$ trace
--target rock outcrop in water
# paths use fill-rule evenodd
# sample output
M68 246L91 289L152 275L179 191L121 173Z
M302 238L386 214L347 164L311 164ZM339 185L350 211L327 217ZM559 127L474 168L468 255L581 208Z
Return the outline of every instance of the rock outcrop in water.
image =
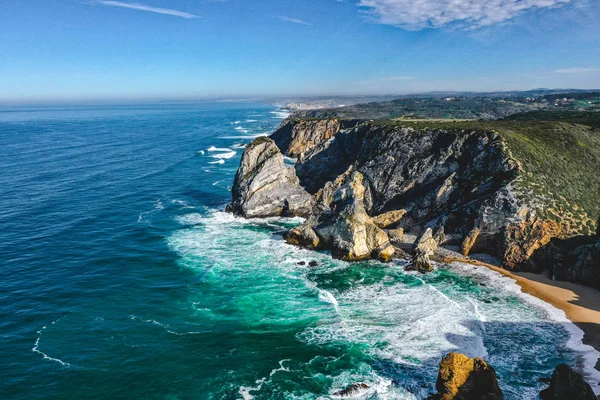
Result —
M551 378L549 387L541 392L539 397L543 400L598 400L589 384L585 382L584 378L565 363L557 366Z
M332 397L337 399L354 398L363 396L370 387L364 383L355 383L350 385L346 388L337 392L333 393Z
M378 215L405 210L405 215L390 226L418 236L427 228L431 228L434 240L439 244L458 246L464 254L487 253L500 259L506 269L537 271L547 265L533 256L543 251L551 241L590 233L598 225L589 217L600 210L600 193L591 189L600 183L595 171L600 170L600 158L588 150L596 147L596 137L592 129L573 124L544 123L530 124L498 121L483 123L434 123L370 122L289 118L271 137L285 154L297 157L296 171L302 186L313 195L321 213L331 207L335 191L355 172L362 174L364 183L364 210L382 228L389 221L379 222ZM588 248L579 258L587 264L592 250Z
M423 234L415 241L412 251L413 257L411 264L407 268L407 270L416 270L422 273L428 273L434 270L429 257L433 256L437 248L437 242L433 237L431 228L427 228Z
M363 184L363 175L354 171L348 178L347 182L337 189L332 196L331 208L316 216L311 217L303 224L287 233L285 237L288 243L305 246L311 248L331 250L333 256L344 260L353 261L375 258L385 262L390 261L395 251L387 235L383 230L376 226L366 212L364 205L365 188Z
M483 360L479 358L472 359L462 354L456 353L450 353L445 356L441 362L438 376L436 384L437 393L427 399L430 400L503 400L503 395L498 383L497 378L494 368Z
M300 185L293 166L289 168L285 166L282 155L273 141L265 137L259 137L251 142L244 151L239 168L235 177L232 193L232 202L227 209L237 215L248 217L297 216L307 216L311 214L313 205L312 198Z

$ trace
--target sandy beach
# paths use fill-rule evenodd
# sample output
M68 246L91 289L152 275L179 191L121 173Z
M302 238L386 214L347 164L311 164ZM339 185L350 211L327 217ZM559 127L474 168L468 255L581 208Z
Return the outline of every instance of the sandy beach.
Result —
M446 262L464 262L479 266L486 267L513 279L521 287L523 292L530 294L564 311L568 319L578 326L584 333L584 343L591 346L600 352L600 291L584 285L568 282L551 280L547 272L540 274L520 272L514 273L494 265L469 258L452 256L444 258ZM596 369L600 370L600 359L596 365Z

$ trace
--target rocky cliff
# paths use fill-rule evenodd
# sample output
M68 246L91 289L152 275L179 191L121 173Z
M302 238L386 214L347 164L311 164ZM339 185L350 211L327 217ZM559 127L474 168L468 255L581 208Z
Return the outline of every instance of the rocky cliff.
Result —
M264 137L256 139L246 147L232 187L232 203L228 205L228 210L238 215L250 218L255 217L290 216L310 216L312 209L312 198L300 185L294 169L286 167L281 153L273 141Z
M535 270L543 268L541 253L552 240L593 234L597 227L596 220L600 214L600 136L598 128L573 123L540 121L530 122L518 121L459 122L351 121L290 118L271 136L283 154L297 158L296 172L302 186L313 195L322 210L331 207L333 193L342 186L349 171L360 172L364 183L364 210L371 218L392 210L406 210L406 215L393 227L417 234L430 227L437 244L457 245L465 255L475 252L484 252L500 258L505 268Z

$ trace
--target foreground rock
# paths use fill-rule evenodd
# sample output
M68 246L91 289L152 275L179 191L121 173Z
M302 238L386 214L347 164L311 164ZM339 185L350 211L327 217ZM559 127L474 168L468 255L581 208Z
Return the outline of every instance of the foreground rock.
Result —
M251 142L246 148L243 154L239 169L236 174L232 191L232 202L227 209L237 215L248 217L297 216L309 216L312 210L312 197L300 185L294 169L285 166L282 155L273 141L265 137L260 137Z
M597 400L597 399L590 385L586 383L582 376L574 371L573 371L571 367L565 364L562 364L557 366L551 378L549 387L541 392L540 396L542 400Z
M346 183L334 192L331 209L309 219L302 225L289 231L285 237L288 243L310 248L331 250L333 257L349 261L355 261L375 258L385 262L390 261L395 251L386 233L375 225L366 212L364 205L365 189L363 183L363 176L357 172L353 172Z
M498 383L496 374L494 368L480 358L472 359L462 354L456 353L450 353L443 358L440 364L440 368L436 384L437 393L427 399L430 400L503 400L503 395Z

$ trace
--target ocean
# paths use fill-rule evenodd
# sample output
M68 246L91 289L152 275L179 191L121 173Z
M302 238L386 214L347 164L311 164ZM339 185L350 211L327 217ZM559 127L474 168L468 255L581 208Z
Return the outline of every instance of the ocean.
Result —
M329 255L300 249L283 243L282 232L302 222L298 219L244 220L223 212L243 148L253 137L269 134L287 114L276 107L252 102L204 102L130 105L0 108L0 399L329 399L352 383L367 383L362 399L422 399L434 391L439 361L450 350L484 358L496 368L506 400L534 399L557 364L568 362L596 383L600 379L593 368L599 353L581 343L582 332L566 320L563 312L521 291L514 281L488 269L463 264L437 265L436 271L427 275L404 271L405 263L397 260L385 266L377 262L348 263L332 259ZM317 261L317 268L298 264L303 261Z

